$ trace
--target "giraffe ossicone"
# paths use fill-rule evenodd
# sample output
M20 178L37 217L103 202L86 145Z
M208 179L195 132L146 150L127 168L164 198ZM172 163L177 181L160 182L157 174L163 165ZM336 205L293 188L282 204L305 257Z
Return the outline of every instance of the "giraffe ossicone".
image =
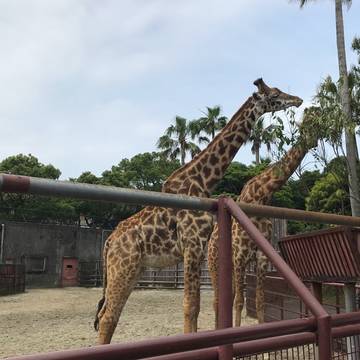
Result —
M104 275L104 295L99 304L94 326L99 329L99 344L109 344L124 306L144 267L164 267L184 262L184 299L183 303L184 319L184 332L197 332L197 320L200 308L200 265L205 255L205 248L213 227L213 216L205 212L161 208L149 206L120 223L105 242L103 253ZM261 78L255 81L258 91L248 98L227 124L205 148L189 162L176 171L164 182L162 192L208 197L211 193L241 146L248 138L254 122L264 113L282 110L292 106L299 106L303 102L300 98L285 93L276 88L269 88Z

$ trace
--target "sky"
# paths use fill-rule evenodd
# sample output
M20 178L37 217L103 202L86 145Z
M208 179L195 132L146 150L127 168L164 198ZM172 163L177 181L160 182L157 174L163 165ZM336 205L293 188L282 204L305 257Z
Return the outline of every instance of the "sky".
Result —
M0 0L0 161L10 155L31 153L43 163L50 163L61 170L63 179L78 177L84 170L99 175L124 158L130 158L138 153L156 151L156 142L178 114L190 120L200 117L206 106L221 105L224 115L230 117L255 90L253 81L261 76L270 85L304 98L304 106L309 105L321 80L329 74L337 79L338 71L336 49L334 5L332 0L319 0L300 10L296 1L282 0L101 0ZM348 59L348 64L354 63L355 57L351 50L351 41L355 35L360 36L360 1L354 0L350 10L344 9L345 35ZM248 164L255 159L247 145L239 151L235 160Z

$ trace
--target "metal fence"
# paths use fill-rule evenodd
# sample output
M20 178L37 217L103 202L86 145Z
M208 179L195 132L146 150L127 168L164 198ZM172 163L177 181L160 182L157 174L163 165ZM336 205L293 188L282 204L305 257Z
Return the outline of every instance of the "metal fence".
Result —
M25 291L25 266L20 264L0 264L0 295L8 295L23 292Z
M95 200L143 204L206 211L217 211L219 231L219 330L173 336L130 343L96 346L83 349L36 355L14 359L40 360L45 359L61 360L70 359L102 359L107 360L124 359L205 359L231 360L234 356L242 359L258 357L264 359L279 356L294 349L298 352L298 358L306 359L304 351L309 352L308 358L315 357L321 360L338 359L343 357L356 359L359 354L358 337L360 333L360 312L334 315L330 316L316 298L289 267L240 208L232 199L222 198L218 200L195 198L169 194L135 191L92 185L77 184L10 175L0 175L0 191L30 193L41 195L52 195ZM242 226L259 248L270 260L295 293L301 298L311 314L308 318L277 321L257 325L232 328L232 271L231 224L231 216ZM360 226L360 219L333 215L303 212L290 209L277 209L272 207L240 204L251 215L324 222ZM346 354L339 353L332 343L338 338L346 344Z
M182 289L184 286L184 274L183 265L181 262L180 264L162 269L152 268L146 268L143 272L136 286L138 288L150 289L154 288L169 289ZM103 280L103 266L101 260L97 260L93 261L83 261L79 263L79 285L85 287L95 287L102 286ZM207 261L203 261L201 268L200 286L204 289L212 287L211 280L207 266Z

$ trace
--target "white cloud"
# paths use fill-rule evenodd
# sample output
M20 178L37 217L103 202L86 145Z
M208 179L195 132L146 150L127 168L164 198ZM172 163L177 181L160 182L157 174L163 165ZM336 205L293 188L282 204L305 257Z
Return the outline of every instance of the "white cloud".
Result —
M279 1L249 0L185 0L181 1L159 0L10 0L0 0L0 124L1 128L0 159L20 152L33 153L44 162L50 162L61 169L65 176L78 176L82 171L90 170L98 174L124 157L130 157L139 152L155 150L155 142L176 114L197 116L199 108L221 102L227 116L230 108L235 110L244 97L251 94L252 87L248 77L266 72L278 80L284 70L272 60L285 56L263 52L262 45L272 39L272 21L278 22L279 9L289 8L294 14L296 6ZM287 80L296 87L299 76L296 69ZM282 32L283 42L291 31L285 28ZM317 79L305 80L313 85ZM285 50L288 44L281 42ZM312 68L312 75L318 69Z
M1 158L20 152L33 153L45 162L51 162L62 169L66 176L75 176L84 169L100 172L110 165L108 158L117 163L122 157L142 151L155 149L154 143L164 129L164 121L158 110L149 109L136 102L136 98L129 99L126 93L127 86L141 81L149 75L160 74L166 68L176 68L180 64L195 61L193 50L211 37L211 33L225 22L240 16L246 6L251 6L254 1L230 1L225 7L222 1L192 1L172 2L167 0L147 1L102 1L40 0L26 1L0 1L0 120L2 124ZM97 162L96 166L91 165L92 160Z

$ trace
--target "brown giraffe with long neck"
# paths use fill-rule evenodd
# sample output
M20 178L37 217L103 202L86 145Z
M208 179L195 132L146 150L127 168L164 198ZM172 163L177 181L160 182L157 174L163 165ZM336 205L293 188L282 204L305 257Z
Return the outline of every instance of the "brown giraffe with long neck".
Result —
M282 159L251 179L246 183L236 201L242 202L266 205L270 202L272 195L284 185L300 164L306 154L311 148L316 147L321 131L317 127L314 120L315 113L312 108L310 112L305 109L303 121L299 128L300 137L294 146L284 155ZM235 319L235 326L241 326L241 315L244 303L244 286L245 270L250 261L256 259L256 276L257 280L256 291L256 311L259 322L264 322L264 293L263 284L266 274L268 261L264 254L260 251L242 228L236 221L232 221L232 239L233 275L234 305L236 314ZM218 297L217 278L218 266L217 262L218 256L218 249L217 245L218 237L218 228L215 224L208 246L208 264L214 290L214 296L215 324L218 328ZM265 218L251 217L253 222L267 239L271 239L272 229L271 221Z
M199 211L190 211L148 206L136 214L121 222L105 242L103 255L104 267L104 297L99 302L95 325L95 329L99 324L99 344L111 343L110 342L122 310L144 267L165 267L184 261L184 332L197 331L197 319L200 307L200 264L204 257L204 250L212 230L212 214ZM212 142L191 161L172 174L163 185L163 192L208 197L232 160L238 150L248 137L255 121L265 112L281 110L293 106L298 106L303 102L300 98L286 94L275 88L270 88L260 78L254 82L259 90L249 98Z

